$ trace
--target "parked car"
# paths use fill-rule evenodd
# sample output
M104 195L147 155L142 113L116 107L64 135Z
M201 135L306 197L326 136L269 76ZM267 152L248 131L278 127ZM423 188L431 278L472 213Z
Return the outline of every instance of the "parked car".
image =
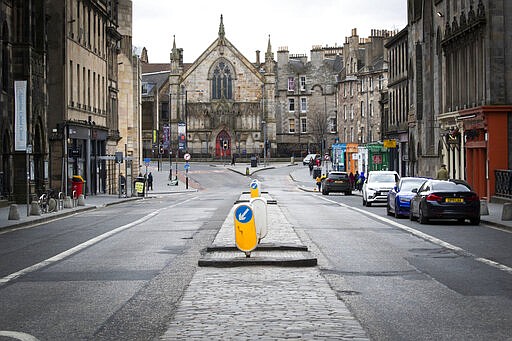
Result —
M362 187L362 191L363 205L369 206L373 203L381 202L382 203L387 203L387 196L389 191L396 186L400 179L400 177L397 172L393 171L370 171Z
M417 190L413 190L415 194L411 201L410 213L409 217L412 220L418 219L421 224L427 223L430 219L456 219L461 223L469 218L471 224L476 225L480 224L480 201L478 195L469 189L466 185L444 180L426 180Z
M308 154L303 160L303 165L308 165L311 159L315 160L320 158L320 155L318 154Z
M415 194L411 191L414 189L418 189L428 178L414 177L402 177L399 182L398 185L389 191L387 199L387 215L393 215L397 218L404 216L409 217L410 201Z
M352 195L352 187L350 181L349 176L347 172L335 171L331 171L328 175L322 182L322 194L327 195L332 192L342 192L346 195Z

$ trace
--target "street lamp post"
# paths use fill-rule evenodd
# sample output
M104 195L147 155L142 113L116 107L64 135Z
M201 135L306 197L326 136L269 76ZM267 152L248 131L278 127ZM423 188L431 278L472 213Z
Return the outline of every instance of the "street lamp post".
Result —
M172 135L171 116L171 111L172 107L171 100L172 100L171 89L169 89L169 108L168 121L169 129L168 146L169 166L170 166L169 175L169 181L172 181L172 146L171 148L172 140Z
M264 143L264 166L266 166L267 150L267 136L266 125L266 121L263 120L262 122L264 138L263 137Z

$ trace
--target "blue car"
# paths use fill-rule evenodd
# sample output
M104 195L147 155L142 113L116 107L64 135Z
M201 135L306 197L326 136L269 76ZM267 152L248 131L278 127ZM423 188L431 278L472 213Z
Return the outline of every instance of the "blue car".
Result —
M393 189L389 191L387 198L387 215L393 215L398 218L405 216L409 216L410 206L410 202L415 193L412 192L413 189L417 189L428 179L419 177L402 177L397 185Z

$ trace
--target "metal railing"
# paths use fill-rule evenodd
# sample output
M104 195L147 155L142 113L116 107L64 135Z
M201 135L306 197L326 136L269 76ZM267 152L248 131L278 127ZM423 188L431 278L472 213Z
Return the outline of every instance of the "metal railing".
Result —
M512 170L495 170L495 195L501 197L512 198Z

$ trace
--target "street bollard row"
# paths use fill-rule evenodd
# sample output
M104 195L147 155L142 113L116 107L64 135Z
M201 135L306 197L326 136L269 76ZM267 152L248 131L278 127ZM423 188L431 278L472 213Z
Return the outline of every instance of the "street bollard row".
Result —
M253 180L250 185L250 192L251 198L249 203L236 204L234 210L234 222L235 242L238 249L245 253L246 257L250 257L251 253L257 246L260 242L267 234L268 229L267 224L267 200L261 197L260 185L257 180Z

